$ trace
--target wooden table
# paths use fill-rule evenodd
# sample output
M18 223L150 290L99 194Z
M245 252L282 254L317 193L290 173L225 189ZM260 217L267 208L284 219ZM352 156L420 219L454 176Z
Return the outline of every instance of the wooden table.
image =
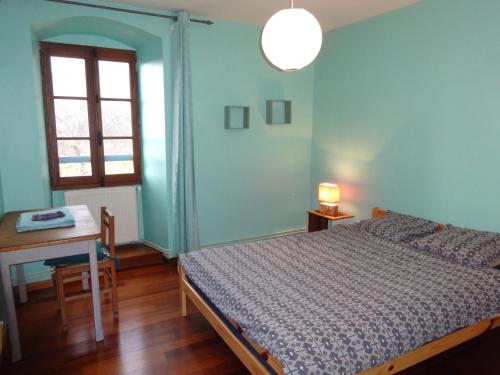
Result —
M95 241L100 238L100 231L86 206L68 206L75 219L75 226L67 228L61 228L17 233L16 228L16 222L20 212L7 213L0 225L0 267L4 296L6 301L7 315L7 326L9 333L13 362L21 360L21 351L15 307L10 272L10 266L16 265L22 283L24 279L24 274L22 264L25 263L79 254L89 254L95 331L96 342L104 340L102 324L98 273ZM21 300L26 299L25 285L20 285Z

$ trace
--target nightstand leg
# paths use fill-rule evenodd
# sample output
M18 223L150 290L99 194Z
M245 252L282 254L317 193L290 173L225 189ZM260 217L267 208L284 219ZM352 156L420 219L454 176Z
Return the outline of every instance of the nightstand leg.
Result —
M308 213L308 232L313 232L328 229L328 220L325 218L315 215Z

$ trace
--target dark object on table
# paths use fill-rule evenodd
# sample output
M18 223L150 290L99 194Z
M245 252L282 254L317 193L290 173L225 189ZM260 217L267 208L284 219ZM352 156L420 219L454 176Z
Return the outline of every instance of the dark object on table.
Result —
M52 212L44 214L36 214L32 215L32 221L43 221L55 219L65 217L65 213L61 211L56 211L58 212Z

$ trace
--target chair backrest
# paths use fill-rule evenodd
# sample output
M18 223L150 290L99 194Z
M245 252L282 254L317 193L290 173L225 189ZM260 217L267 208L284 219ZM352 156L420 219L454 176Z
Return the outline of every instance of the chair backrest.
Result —
M105 207L101 207L101 241L103 248L107 249L110 256L115 257L115 218L109 210Z

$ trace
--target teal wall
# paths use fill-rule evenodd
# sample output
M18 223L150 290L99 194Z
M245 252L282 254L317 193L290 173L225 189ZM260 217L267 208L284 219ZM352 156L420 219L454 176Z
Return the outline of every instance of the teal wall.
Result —
M500 1L441 0L420 2L415 5L325 34L324 47L315 67L315 98L312 152L312 186L323 180L338 182L341 186L342 208L361 218L369 215L370 208L376 205L457 225L499 231L500 202L498 198L500 151ZM310 202L317 204L313 191Z
M260 55L258 27L215 20L214 26L192 24L192 60L197 198L199 207L201 242L207 244L270 234L303 227L309 202L310 143L312 132L314 71L312 67L295 74L278 72L269 66ZM45 40L134 49L138 52L142 135L143 179L141 202L144 239L164 249L168 249L172 222L169 170L171 162L170 154L172 113L171 60L171 21L162 19L34 0L19 1L5 0L0 3L0 35L10 35L2 40L2 51L10 59L0 59L0 112L2 116L0 144L0 171L3 177L5 210L15 210L64 204L62 192L51 192L48 174L38 50L38 40ZM289 99L293 101L293 124L286 126L265 126L265 99ZM224 105L251 105L251 129L239 131L224 130ZM33 280L45 271L40 265L29 265L28 272Z
M0 173L0 220L2 219L5 212L3 196L3 189L2 182L1 171Z
M6 314L5 311L5 305L4 301L3 292L2 282L0 280L0 303L1 301L0 305L0 319L1 321ZM4 213L5 213L4 207L3 194L2 181L1 172L0 175L0 223L3 218Z
M169 199L168 174L167 162L166 117L165 113L171 113L169 100L171 89L163 73L169 66L164 67L163 52L161 40L155 43L145 43L138 49L140 113L141 117L142 141L141 147L143 156L142 165L143 180L142 189L142 205L141 209L142 217L142 235L144 239L163 248L168 248ZM165 53L168 59L167 47Z
M1 172L0 174L0 222L2 221L4 213L5 213L3 195L2 181ZM1 301L0 305L0 319L1 321L6 314L5 311L5 306L3 294L2 282L0 280L0 303Z
M309 204L310 158L310 147L312 130L313 68L294 73L281 73L270 67L261 55L259 47L260 29L253 26L219 22L192 35L192 69L195 136L195 167L201 242L207 244L252 237L303 227L305 223L305 211ZM266 99L290 99L292 103L292 125L278 125L270 126L265 124L265 109ZM224 109L225 105L250 106L250 129L224 130Z

